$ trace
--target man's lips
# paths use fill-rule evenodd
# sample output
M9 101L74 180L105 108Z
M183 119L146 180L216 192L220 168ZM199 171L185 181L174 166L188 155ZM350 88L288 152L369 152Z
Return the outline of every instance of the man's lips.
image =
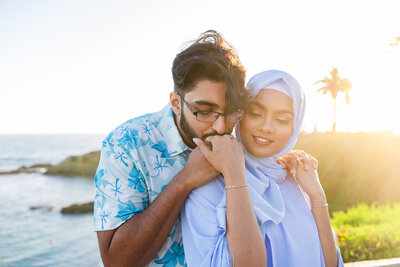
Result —
M256 141L254 142L260 145L268 145L274 142L274 141L268 138L264 137L256 136L252 136L254 141Z

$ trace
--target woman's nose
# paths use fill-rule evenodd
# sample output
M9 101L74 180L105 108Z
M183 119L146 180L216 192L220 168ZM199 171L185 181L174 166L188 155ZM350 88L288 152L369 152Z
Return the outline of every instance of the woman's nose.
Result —
M273 130L272 119L270 118L265 118L265 119L261 125L260 124L260 129L261 131L269 133L269 132L273 132Z

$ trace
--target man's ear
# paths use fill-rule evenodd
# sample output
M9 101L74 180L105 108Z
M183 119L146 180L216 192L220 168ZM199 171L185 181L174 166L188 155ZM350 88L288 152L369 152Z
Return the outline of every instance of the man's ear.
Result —
M173 111L176 116L180 116L181 110L181 100L179 95L175 92L171 92L170 95L170 100L171 106Z

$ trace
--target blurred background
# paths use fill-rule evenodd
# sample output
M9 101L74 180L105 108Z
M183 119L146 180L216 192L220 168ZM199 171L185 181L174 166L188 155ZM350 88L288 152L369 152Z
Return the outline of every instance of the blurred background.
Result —
M92 229L93 216L82 206L70 214L62 209L75 204L90 204L94 193L93 176L102 139L119 124L133 117L162 109L168 102L173 86L171 68L174 57L189 42L208 29L218 30L236 48L247 72L247 79L265 69L280 69L289 72L300 82L307 96L307 108L303 131L296 146L319 158L319 174L327 195L333 223L345 261L400 257L400 158L398 154L400 147L399 100L400 92L400 3L396 0L368 1L313 1L253 1L180 1L176 0L164 1L22 1L0 0L0 224L0 266L101 266L96 237Z

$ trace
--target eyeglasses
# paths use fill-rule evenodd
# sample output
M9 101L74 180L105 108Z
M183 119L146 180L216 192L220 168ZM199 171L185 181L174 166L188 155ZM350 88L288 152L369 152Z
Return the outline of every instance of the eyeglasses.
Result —
M205 122L209 123L214 122L221 116L225 117L226 122L233 123L235 123L241 120L244 114L242 111L231 112L227 113L223 113L211 111L193 111L192 109L182 96L180 96L182 100L187 107L194 116L196 116L196 119L201 122Z

